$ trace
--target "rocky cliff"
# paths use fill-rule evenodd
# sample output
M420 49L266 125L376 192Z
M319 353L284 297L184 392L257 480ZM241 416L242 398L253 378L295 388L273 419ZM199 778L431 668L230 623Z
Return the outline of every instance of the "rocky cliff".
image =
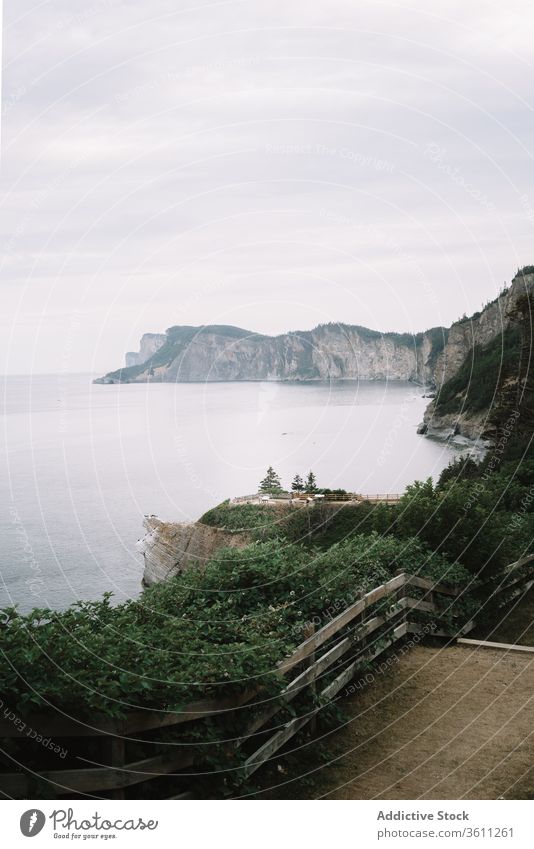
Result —
M153 515L144 519L145 534L136 545L144 559L143 585L147 586L167 580L191 567L200 568L222 547L233 547L242 548L251 543L250 537L244 533L232 532L195 522L191 523L165 523Z
M446 345L436 359L435 381L437 389L436 398L427 408L420 432L442 438L457 436L484 442L495 442L502 428L510 417L515 420L516 429L526 424L517 418L527 400L525 390L531 381L529 366L533 349L532 316L534 304L534 267L528 267L517 273L508 289L504 290L498 298L486 306L481 312L453 324L449 331Z
M182 382L358 379L363 380L408 380L435 387L437 396L427 410L420 431L438 437L461 436L471 439L495 439L496 427L522 384L531 386L532 377L518 372L532 360L532 303L534 299L534 266L527 266L517 273L509 287L479 313L454 323L450 329L438 327L416 335L379 332L358 326L343 324L321 325L310 331L294 332L272 337L229 326L216 325L199 327L179 326L169 328L165 334L144 334L139 354L129 355L129 367L110 373L95 382L102 383L120 383L154 381Z
M127 352L125 356L125 362L126 368L142 365L160 349L166 342L166 334L147 333L142 336L140 343L140 348L139 352Z
M378 332L361 327L341 324L320 325L312 331L293 332L273 337L258 334L230 326L171 327L163 337L158 337L157 350L145 360L108 374L95 382L111 383L158 381L186 382L199 381L249 381L358 379L365 380L393 379L415 381L422 384L433 384L441 368L438 364L448 336L445 328L437 328L415 335Z

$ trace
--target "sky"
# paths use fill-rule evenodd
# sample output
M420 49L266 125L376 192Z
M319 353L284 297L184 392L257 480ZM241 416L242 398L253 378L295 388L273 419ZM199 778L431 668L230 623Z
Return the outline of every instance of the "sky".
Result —
M197 0L4 0L0 228L1 258L0 373L103 372L119 367L144 332L161 332L173 324L231 324L272 335L332 321L358 324L385 331L415 332L451 322L494 298L521 265L534 263L533 102L532 5L526 0L498 3L487 0L391 0L234 0L208 3Z

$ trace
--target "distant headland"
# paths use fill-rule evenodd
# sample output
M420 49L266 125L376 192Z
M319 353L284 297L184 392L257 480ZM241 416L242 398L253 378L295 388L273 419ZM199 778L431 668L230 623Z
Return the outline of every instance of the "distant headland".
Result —
M139 351L126 354L126 366L97 379L94 383L107 384L162 382L388 380L405 380L432 387L436 395L426 412L420 431L433 436L462 435L470 439L486 438L493 442L500 423L505 420L516 390L525 381L518 372L522 347L530 349L533 340L528 336L534 291L534 266L527 266L517 272L510 285L480 311L469 317L465 316L448 328L438 326L417 334L381 332L356 325L333 323L320 325L313 329L270 336L227 325L172 326L164 334L148 333L142 337Z

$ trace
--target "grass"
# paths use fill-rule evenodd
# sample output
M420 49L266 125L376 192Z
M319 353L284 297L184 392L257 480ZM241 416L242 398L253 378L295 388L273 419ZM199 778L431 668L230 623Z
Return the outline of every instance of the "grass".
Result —
M203 514L199 522L214 527L219 527L231 532L245 531L250 533L251 539L262 540L282 537L292 542L325 550L358 534L374 532L389 533L396 513L395 508L379 504L351 503L342 504L316 503L309 507L284 505L277 505L277 507L248 504L231 505L226 501Z

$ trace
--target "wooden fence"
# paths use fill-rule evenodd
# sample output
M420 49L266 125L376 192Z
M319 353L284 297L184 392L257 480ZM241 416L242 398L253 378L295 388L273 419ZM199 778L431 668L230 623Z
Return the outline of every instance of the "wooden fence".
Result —
M355 493L338 494L334 493L326 493L319 499L314 499L314 493L281 493L270 496L269 501L262 502L262 493L245 496L239 496L232 499L231 504L235 505L248 503L257 504L268 504L272 502L294 503L292 504L305 503L332 502L337 503L359 503L363 502L392 504L397 504L402 497L402 493L363 494Z
M242 776L245 780L265 763L298 732L314 722L322 707L339 695L362 668L393 647L408 634L425 632L425 626L417 620L418 614L432 615L434 627L426 632L433 636L452 637L467 633L474 623L469 623L454 635L439 622L461 591L417 576L403 573L362 596L320 627L308 626L305 640L277 665L284 686L278 696L268 701L257 686L244 690L239 698L195 701L177 712L143 710L133 711L122 721L78 720L60 713L24 717L24 727L59 746L64 742L77 768L51 769L31 769L24 763L23 753L10 750L10 744L20 741L22 735L14 717L9 715L0 720L0 736L5 759L12 764L9 772L0 772L0 792L14 798L33 798L37 782L46 786L45 795L49 798L80 796L125 798L127 790L138 784L145 791L148 783L169 775L187 791L188 775L202 771L202 763L191 744L160 740L163 730L204 719L230 715L239 731L236 738L219 745L219 753L230 755L236 749L244 749ZM319 696L313 708L273 727L272 720L305 690ZM497 596L505 591L520 592L522 587L532 585L527 576L515 576L516 570L534 561L534 555L509 566L505 581L491 593ZM154 745L159 752L154 756L137 759L129 754L139 743ZM99 756L72 752L79 738L85 744L98 742ZM165 793L166 798L181 798Z

